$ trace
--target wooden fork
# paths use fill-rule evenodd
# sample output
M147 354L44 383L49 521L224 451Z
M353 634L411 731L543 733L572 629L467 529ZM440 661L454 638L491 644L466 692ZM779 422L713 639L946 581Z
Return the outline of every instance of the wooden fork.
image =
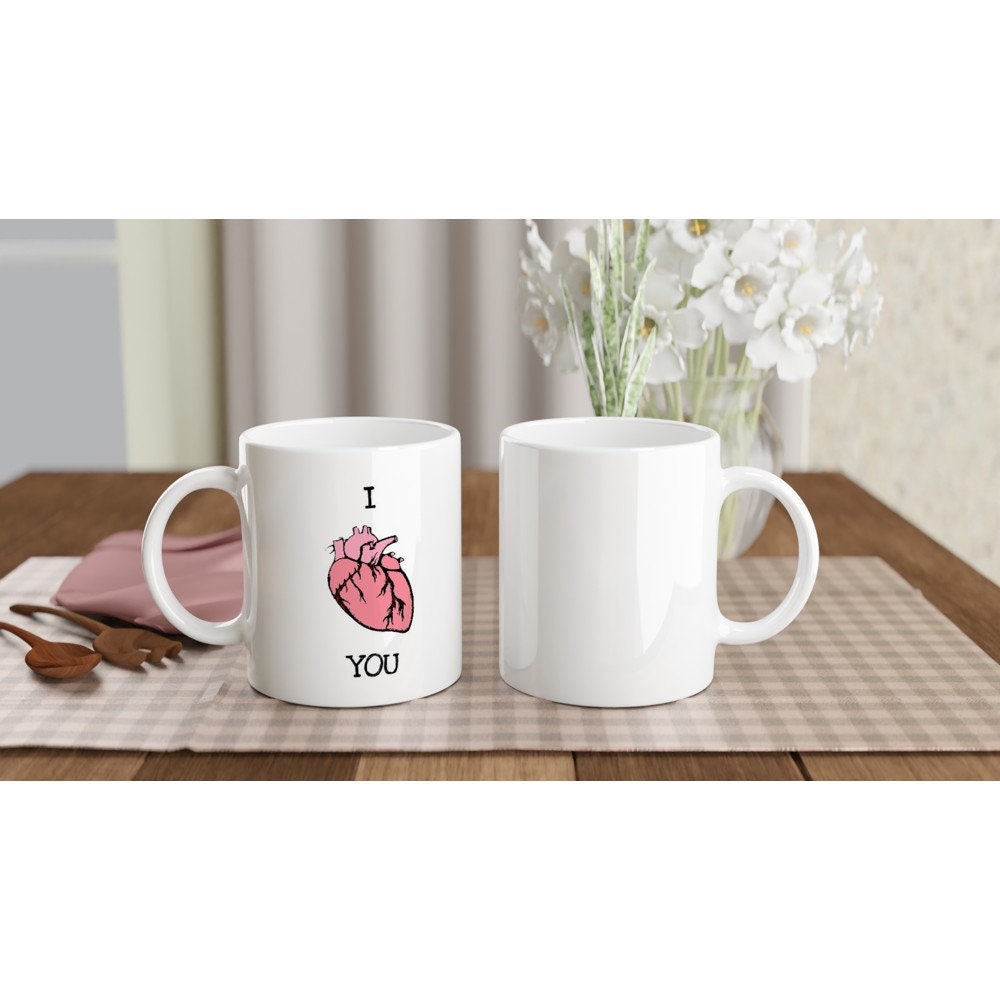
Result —
M135 667L145 662L157 664L166 656L177 657L183 648L181 643L149 630L130 627L114 627L66 609L26 604L13 604L9 610L25 615L40 613L58 616L81 626L94 634L93 647L108 662L118 666Z

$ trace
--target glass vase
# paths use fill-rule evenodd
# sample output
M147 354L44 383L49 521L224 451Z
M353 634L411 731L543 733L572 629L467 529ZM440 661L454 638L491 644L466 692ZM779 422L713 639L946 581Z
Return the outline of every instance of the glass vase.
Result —
M782 471L782 446L777 427L763 400L763 395L770 373L753 373L746 375L706 376L644 387L639 416L678 420L711 427L719 433L721 441L721 459L723 467L742 465L755 466L780 476ZM718 553L720 559L734 558L747 550L763 530L774 497L759 490L744 490L730 496L723 505L720 516Z

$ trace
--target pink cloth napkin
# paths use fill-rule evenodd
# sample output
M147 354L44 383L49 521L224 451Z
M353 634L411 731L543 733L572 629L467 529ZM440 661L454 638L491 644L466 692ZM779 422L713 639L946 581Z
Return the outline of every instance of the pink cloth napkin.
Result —
M142 573L140 551L142 533L137 531L115 533L99 543L66 578L53 598L54 603L81 613L108 615L141 626L175 634L177 630L160 612L153 600ZM164 564L168 580L179 601L194 614L207 620L224 621L236 617L241 609L243 597L243 560L240 528L236 528L210 535L195 537L165 536L163 544Z

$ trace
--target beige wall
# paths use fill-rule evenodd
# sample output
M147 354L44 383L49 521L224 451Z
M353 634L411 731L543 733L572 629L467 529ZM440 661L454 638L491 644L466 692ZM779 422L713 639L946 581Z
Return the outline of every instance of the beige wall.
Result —
M885 304L873 345L857 350L845 371L839 357L829 355L812 384L810 466L816 469L839 469L996 582L1000 582L1000 300L1000 221L849 221L845 228L868 227L867 252L879 268Z

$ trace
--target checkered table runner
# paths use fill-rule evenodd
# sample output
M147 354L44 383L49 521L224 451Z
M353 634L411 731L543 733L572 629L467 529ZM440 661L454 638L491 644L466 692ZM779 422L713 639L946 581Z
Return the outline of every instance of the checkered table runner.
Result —
M785 750L1000 750L1000 667L879 559L824 557L814 595L800 618L780 636L760 645L718 648L715 682L699 696L665 706L630 709L591 709L551 704L511 690L498 675L497 561L489 558L464 559L464 671L456 686L429 698L384 708L322 709L288 705L259 695L248 686L243 647L198 647L186 649L183 661L131 671L104 664L82 679L64 683L38 677L23 664L24 644L0 632L0 745L160 750L247 751L648 750L766 751ZM750 619L774 607L794 575L794 559L752 558L720 564L720 603L729 617ZM45 604L77 559L33 557L0 582L0 608L19 600ZM35 622L36 630L50 638L81 641L76 627L48 618Z

